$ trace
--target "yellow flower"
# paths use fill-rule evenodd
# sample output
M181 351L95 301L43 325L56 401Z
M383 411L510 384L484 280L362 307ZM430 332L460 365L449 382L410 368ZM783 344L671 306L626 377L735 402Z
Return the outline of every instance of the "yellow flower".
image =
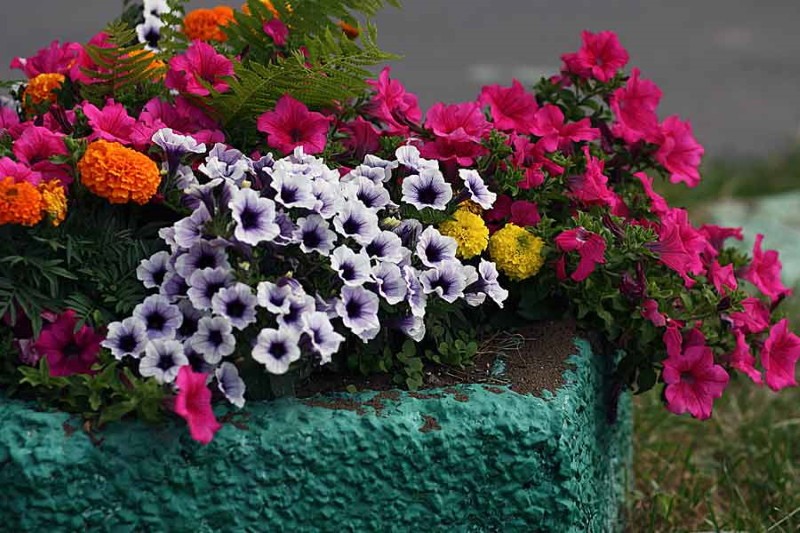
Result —
M483 208L478 204L471 200L465 200L459 204L459 209L464 209L479 216L483 212Z
M518 281L528 278L538 273L544 261L542 254L543 240L519 226L509 223L492 235L489 244L489 251L498 268L510 278Z
M126 203L131 200L141 205L147 203L156 193L161 181L161 174L156 163L144 154L115 142L97 140L90 144L78 164L82 183L93 193L108 200L112 203Z
M440 224L439 231L444 235L449 236L456 240L457 244L457 256L463 259L468 259L478 255L485 250L489 242L489 232L482 218L466 209L461 208L457 210L451 219Z
M53 226L57 226L61 224L65 218L67 210L67 202L65 190L58 180L51 180L40 185L39 188L43 203L43 209L50 218L50 221Z

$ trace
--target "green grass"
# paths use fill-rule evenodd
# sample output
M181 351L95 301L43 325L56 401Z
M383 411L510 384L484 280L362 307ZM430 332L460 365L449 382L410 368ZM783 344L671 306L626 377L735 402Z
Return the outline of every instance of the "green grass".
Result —
M763 532L800 532L800 389L785 390L777 394L755 386L742 376L736 376L721 400L716 403L712 419L704 422L672 415L665 410L660 395L652 392L635 399L634 465L635 485L629 501L627 529L632 532L732 531ZM712 162L705 166L703 183L695 190L672 186L662 189L674 204L687 206L700 216L703 203L726 197L751 197L778 193L800 188L800 148L766 160ZM787 301L785 310L796 331L800 324L800 287L795 287L795 299Z

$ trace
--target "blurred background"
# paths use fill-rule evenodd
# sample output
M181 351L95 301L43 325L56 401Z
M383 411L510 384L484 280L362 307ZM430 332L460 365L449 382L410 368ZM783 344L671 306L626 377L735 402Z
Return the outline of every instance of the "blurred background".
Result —
M636 0L402 0L404 10L387 9L377 19L381 47L404 56L392 69L411 91L418 93L425 108L437 100L453 102L474 98L483 84L508 83L514 76L527 85L558 70L561 54L579 49L581 30L615 30L632 57L629 66L639 66L644 76L655 81L665 91L661 111L691 119L698 140L707 147L709 156L763 154L786 147L800 135L800 34L797 30L800 14L796 0L761 2L754 0L666 0L642 2ZM8 62L16 55L28 56L53 39L84 42L120 12L121 0L27 0L6 11L0 36L0 78L9 79ZM189 7L208 7L222 3L238 6L240 1L193 0ZM3 7L10 7L11 0L2 0Z
M666 185L663 190L675 204L690 207L693 219L744 227L747 237L741 246L749 250L756 232L767 233L766 246L779 249L785 267L784 280L800 294L800 67L799 0L536 0L402 0L405 10L386 9L377 19L381 47L406 57L393 65L393 74L420 97L423 108L437 101L456 102L475 98L483 84L508 84L513 77L528 85L559 70L561 54L579 49L581 30L615 30L631 56L629 67L636 66L663 89L662 118L674 113L692 121L697 139L707 147L701 186L694 190ZM643 395L636 400L635 485L630 497L627 531L800 531L800 389L776 395L738 380L714 410L714 418L705 422L666 414L658 393ZM54 39L84 42L120 13L120 0L0 0L5 10L0 42L0 78L20 77L6 68L14 56L30 56ZM784 307L796 330L800 325L800 298ZM194 0L189 8L214 6L220 1Z

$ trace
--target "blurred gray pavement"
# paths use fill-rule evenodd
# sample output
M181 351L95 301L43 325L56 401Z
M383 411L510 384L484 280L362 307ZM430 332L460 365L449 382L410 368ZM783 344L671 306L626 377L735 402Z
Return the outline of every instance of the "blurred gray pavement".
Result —
M474 98L484 83L509 83L512 76L527 84L557 71L560 53L578 50L581 30L615 30L631 55L631 66L637 66L663 88L662 115L677 114L692 121L696 135L711 156L764 154L797 141L800 134L800 0L403 0L404 10L388 9L377 18L380 44L386 49L406 56L393 65L393 74L420 96L424 107L438 100L453 102ZM16 55L30 55L53 39L85 41L119 12L121 0L1 0L3 25L0 37L0 78L9 78L8 62ZM203 7L220 3L208 0L196 0L191 7Z

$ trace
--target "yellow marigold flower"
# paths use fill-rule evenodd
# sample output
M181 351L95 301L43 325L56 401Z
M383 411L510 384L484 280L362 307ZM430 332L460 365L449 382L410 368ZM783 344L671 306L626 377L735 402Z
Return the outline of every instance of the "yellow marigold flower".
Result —
M29 101L35 105L41 104L46 102L53 103L57 102L57 96L54 91L60 89L65 80L65 76L57 73L42 73L29 80L28 84L24 91L22 98L23 102Z
M65 189L58 180L51 180L39 186L39 191L41 195L43 204L43 209L50 219L52 226L58 226L64 221L67 210L67 202Z
M493 234L489 241L489 251L498 268L510 278L518 281L528 278L538 273L544 261L542 254L543 240L519 226L509 223Z
M222 29L234 20L234 13L233 8L226 6L219 6L209 9L198 9L191 11L184 16L183 27L183 33L191 40L212 41L224 42L227 38Z
M43 204L42 197L36 187L28 182L18 182L12 177L6 177L0 183L0 225L9 224L19 224L31 227L41 221Z
M457 256L463 259L468 259L478 255L486 249L489 242L489 231L481 217L465 209L458 209L453 216L453 218L444 222L439 225L439 231L444 235L449 236L455 239L457 243Z
M465 200L459 204L459 209L464 209L468 211L477 215L481 215L484 209L480 205L475 202L471 200Z
M108 200L112 203L124 203L131 201L141 204L147 203L156 193L161 180L161 174L155 162L143 154L118 143L100 140L91 143L78 164L82 183L93 193Z

